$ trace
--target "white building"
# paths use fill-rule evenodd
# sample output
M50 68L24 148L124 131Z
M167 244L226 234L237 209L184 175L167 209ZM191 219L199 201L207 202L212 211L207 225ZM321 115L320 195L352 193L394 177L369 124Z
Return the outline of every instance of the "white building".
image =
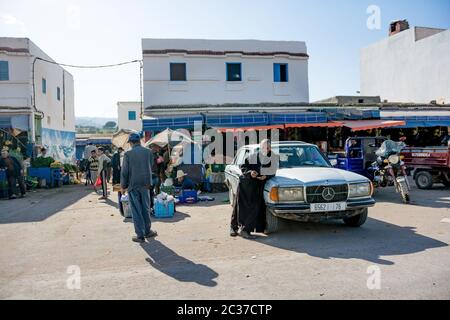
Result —
M266 103L300 103L309 101L308 76L308 57L305 43L294 41L223 40L175 39L142 39L143 58L144 106L150 110L152 106L205 104L209 105L235 103L247 104Z
M37 151L30 146L43 146L47 147L49 155L65 162L71 162L75 157L75 126L74 103L74 82L71 74L58 65L43 61L38 59L54 61L30 40L26 38L12 38L0 37L0 127L3 139L13 139L10 133L22 132L17 136L21 142L22 149L26 144L28 156Z
M117 102L118 112L118 130L125 129L129 129L137 131L142 131L142 120L141 115L142 111L140 102L133 102L127 101L125 102Z
M406 21L396 21L391 24L390 36L361 50L360 58L361 78L361 95L380 96L382 100L397 102L428 103L434 100L439 104L450 104L450 30L418 27L410 28Z

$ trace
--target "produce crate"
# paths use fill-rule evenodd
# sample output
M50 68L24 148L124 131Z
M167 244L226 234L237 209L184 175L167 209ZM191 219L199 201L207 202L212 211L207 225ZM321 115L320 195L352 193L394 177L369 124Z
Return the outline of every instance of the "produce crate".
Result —
M156 218L170 218L174 216L175 208L174 201L166 201L168 202L157 201L155 198L154 213Z
M61 187L63 183L62 179L61 170L60 168L51 168L51 187Z
M179 196L178 197L180 203L196 203L198 200L198 195L196 190L183 190Z
M29 168L28 171L28 176L33 177L35 177L41 179L45 179L48 187L59 187L62 185L61 170L60 168Z
M29 169L28 167L28 175L32 177L40 178L41 179L45 179L49 184L51 183L52 173L52 169L50 168L34 168L30 167Z

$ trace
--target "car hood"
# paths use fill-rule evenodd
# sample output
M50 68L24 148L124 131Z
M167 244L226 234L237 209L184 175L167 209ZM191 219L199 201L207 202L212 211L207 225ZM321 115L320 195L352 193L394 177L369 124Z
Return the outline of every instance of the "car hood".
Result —
M334 184L358 182L362 182L369 181L366 177L349 171L333 168L309 167L299 167L297 168L288 168L278 169L275 177L270 180L272 184L283 185L283 186L288 185L302 185L329 184Z

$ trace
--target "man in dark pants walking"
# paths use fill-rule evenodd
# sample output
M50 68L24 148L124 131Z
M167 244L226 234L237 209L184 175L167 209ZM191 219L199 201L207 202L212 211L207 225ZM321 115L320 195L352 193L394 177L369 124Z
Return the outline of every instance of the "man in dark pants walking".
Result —
M134 225L136 236L132 237L132 241L142 243L147 238L153 237L157 235L156 231L151 230L150 209L150 191L152 187L152 172L153 154L150 150L141 146L140 141L140 136L137 134L131 134L129 137L129 142L132 146L132 149L126 152L124 156L121 172L121 180L120 178L122 193L125 194L128 190L130 207Z
M23 176L22 178L23 172L22 164L14 157L9 156L9 152L6 148L1 151L0 168L5 168L7 177L8 185L8 189L9 193L8 194L10 200L16 198L14 191L17 182L18 182L21 194L21 197L24 197L26 190L24 183Z

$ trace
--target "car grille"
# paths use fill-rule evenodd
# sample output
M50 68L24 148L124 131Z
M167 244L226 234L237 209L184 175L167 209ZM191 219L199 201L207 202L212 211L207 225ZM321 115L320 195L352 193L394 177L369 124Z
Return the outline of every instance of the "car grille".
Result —
M306 189L307 203L321 203L345 201L347 200L348 192L348 184L340 184L342 185L316 186L308 186ZM334 192L334 196L330 199L325 199L323 196L323 192L325 188L331 188Z

